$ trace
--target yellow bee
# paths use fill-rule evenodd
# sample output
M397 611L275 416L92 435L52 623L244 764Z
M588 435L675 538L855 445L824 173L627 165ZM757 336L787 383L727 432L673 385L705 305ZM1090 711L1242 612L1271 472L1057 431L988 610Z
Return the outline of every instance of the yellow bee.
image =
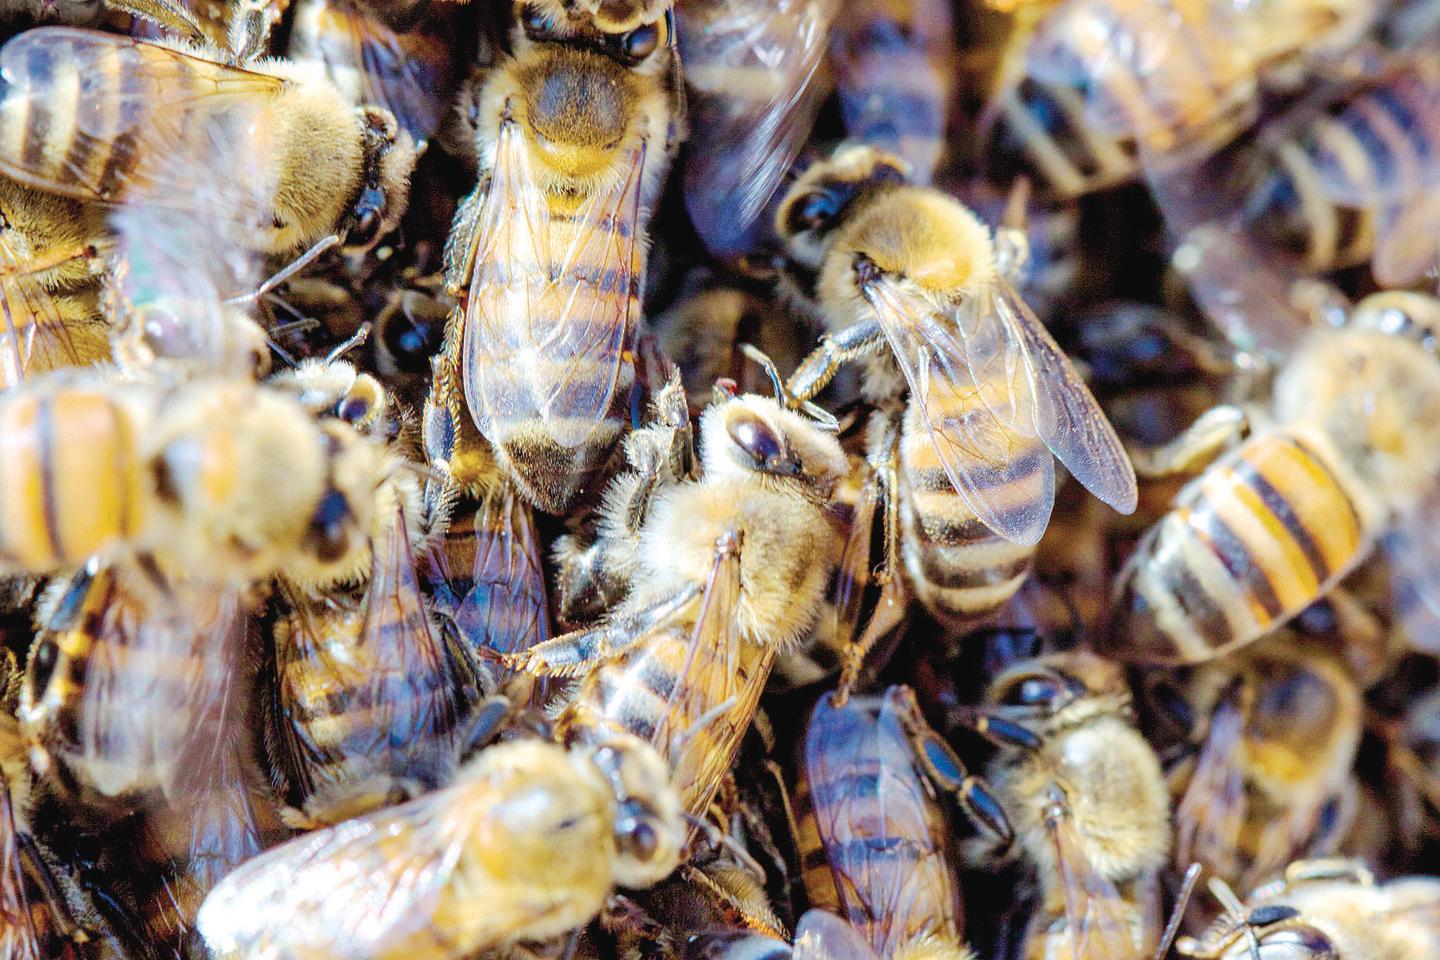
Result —
M0 51L0 66L8 81L0 101L0 172L33 188L90 203L113 204L162 196L172 205L203 194L213 180L248 186L247 203L227 212L230 242L272 253L294 252L328 235L343 235L350 244L365 248L396 224L405 206L416 149L386 110L351 106L333 85L279 63L253 63L247 69L218 62L216 53L162 45L78 28L40 27L10 39Z
M848 138L898 155L909 164L913 181L928 185L945 152L949 118L958 81L952 6L942 0L871 0L867 2L843 4L831 31L830 46L843 122Z
M487 74L479 94L476 143L481 162L480 183L458 212L446 252L447 284L462 302L448 329L440 397L455 419L471 417L518 489L538 508L560 514L603 464L625 424L631 386L648 220L681 132L679 76L669 13L623 34L607 34L582 15L559 17L520 4L511 37L512 52Z
M1360 688L1344 662L1318 644L1301 644L1283 634L1200 669L1188 685L1196 706L1208 714L1192 765L1171 775L1180 790L1175 811L1177 864L1201 863L1211 874L1249 890L1298 857L1331 853L1346 832L1355 804L1352 770L1363 729L1363 703Z
M932 784L957 793L965 807L982 826L1009 840L1009 826L998 802L980 780L968 776L958 759L922 718L910 688L892 687L879 697L823 696L813 711L805 736L803 777L796 798L799 831L796 842L803 865L806 890L811 906L843 915L883 960L950 960L971 955L962 944L963 918L958 882L950 859L948 832Z
M460 769L452 785L401 804L298 837L243 864L213 889L199 912L199 927L210 949L221 958L322 956L336 960L458 960L518 941L556 937L593 919L615 886L649 887L676 867L685 835L680 803L667 777L664 762L647 746L628 738L570 751L540 740L507 742L484 749Z
M1176 943L1180 955L1197 960L1242 960L1247 957L1273 956L1306 960L1420 960L1440 952L1440 882L1429 876L1401 877L1378 885L1368 869L1356 861L1315 860L1295 862L1286 868L1283 878L1255 889L1242 904L1223 884L1211 883L1212 890L1226 908L1226 914L1200 938L1183 937Z
M1333 587L1369 555L1382 533L1390 532L1394 575L1427 598L1435 566L1423 516L1440 470L1440 456L1429 432L1440 413L1440 363L1419 338L1436 314L1434 298L1417 294L1378 294L1357 305L1346 327L1315 329L1283 367L1274 382L1271 409L1238 411L1217 434L1214 415L1203 418L1168 450L1173 461L1213 461L1177 495L1171 511L1150 530L1121 574L1114 596L1125 623L1099 641L1107 652L1125 659L1157 663L1199 662L1233 651L1279 627Z
M0 177L0 299L5 321L0 326L0 390L58 367L86 366L109 356L109 330L98 304L99 259L92 239L101 233L98 212L66 198L40 193L8 178Z
M1021 852L1038 873L1041 901L1026 934L1026 957L1070 956L1074 960L1138 960L1153 951L1160 932L1151 925L1157 872L1167 863L1170 841L1170 796L1158 758L1130 720L1130 693L1120 667L1087 653L1065 653L1017 662L994 679L979 710L977 729L1005 747L989 769L990 778L1015 830Z
M992 609L1018 590L1049 517L1055 490L1054 453L1083 485L1123 514L1133 511L1138 496L1133 470L1104 414L1047 331L1011 287L1008 277L1024 258L1023 238L1003 230L997 240L970 210L943 193L906 183L903 162L870 147L846 145L799 177L778 209L776 222L805 288L813 290L813 306L829 330L784 386L792 402L812 399L852 360L864 361L863 395L892 408L905 398L896 451L906 568L922 603L943 620L960 621Z
M830 88L826 63L829 29L841 6L838 0L696 0L679 4L676 16L693 118L683 177L686 207L698 233L715 257L736 257L756 249L764 238L767 210L782 185L784 177L807 140L816 115Z
M810 422L765 398L743 395L710 407L701 419L702 478L665 488L652 504L639 533L640 567L628 596L598 627L558 637L513 659L513 666L537 675L584 676L556 723L557 736L586 744L620 730L653 743L669 761L686 810L697 816L706 809L754 716L762 689L778 652L797 641L814 620L823 592L833 535L822 508L848 466L837 442Z

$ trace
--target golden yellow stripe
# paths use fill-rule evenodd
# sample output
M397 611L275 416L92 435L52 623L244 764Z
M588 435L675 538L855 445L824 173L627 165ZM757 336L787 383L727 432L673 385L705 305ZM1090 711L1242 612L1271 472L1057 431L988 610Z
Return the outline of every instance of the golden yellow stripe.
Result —
M1285 498L1310 534L1332 573L1339 573L1348 568L1360 546L1363 537L1354 508L1347 493L1339 486L1327 468L1287 441L1279 440L1255 452L1247 458Z
M37 426L39 400L21 397L7 405L0 416L0 528L5 534L5 549L20 564L29 569L44 570L53 567L58 560L51 548L50 534L45 521L44 484L45 480Z
M128 509L129 451L123 448L124 438L118 434L115 413L107 398L94 393L60 392L53 399L56 441L53 447L57 537L65 557L79 558L102 550L109 542L124 535L123 518Z
M1222 510L1222 515L1245 544L1260 570L1269 581L1277 597L1286 610L1297 610L1307 605L1318 595L1319 585L1302 550L1281 521L1268 509L1255 491L1238 482L1232 489L1235 506L1240 509L1233 515ZM1251 536L1258 531L1261 536Z

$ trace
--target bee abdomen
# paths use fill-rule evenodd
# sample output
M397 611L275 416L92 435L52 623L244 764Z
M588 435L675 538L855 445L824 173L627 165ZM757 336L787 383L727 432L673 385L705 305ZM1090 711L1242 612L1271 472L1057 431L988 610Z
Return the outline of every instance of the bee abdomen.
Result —
M12 395L0 404L0 563L39 573L80 562L137 536L143 525L143 467L127 412L104 393L75 390Z
M1006 182L1022 172L1038 175L1055 195L1074 197L1128 181L1138 173L1138 164L1132 148L1087 122L1083 97L1078 91L1061 85L1045 84L1028 77L999 96L997 118L986 139L985 167L997 182Z
M1116 653L1131 659L1162 662L1190 662L1208 659L1256 639L1294 616L1343 578L1368 552L1372 536L1359 505L1333 465L1337 462L1319 437L1303 436L1293 431L1258 436L1212 467L1181 495L1176 505L1144 539L1121 584L1121 606L1127 616L1124 628L1112 640Z

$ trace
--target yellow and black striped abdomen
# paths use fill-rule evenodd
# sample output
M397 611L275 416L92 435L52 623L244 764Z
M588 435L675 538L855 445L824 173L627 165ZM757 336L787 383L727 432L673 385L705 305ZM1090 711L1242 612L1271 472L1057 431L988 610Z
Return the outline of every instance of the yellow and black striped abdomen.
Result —
M110 552L140 535L145 528L148 478L129 410L104 391L75 388L6 394L0 401L0 566L43 574L82 562L94 555Z
M1116 655L1142 661L1191 662L1209 659L1254 640L1290 619L1326 592L1368 554L1373 542L1372 513L1323 437L1313 431L1293 428L1255 437L1213 465L1181 493L1173 509L1147 535L1122 578L1120 600L1126 621L1111 641Z
M567 739L596 744L615 732L628 733L655 745L669 763L686 811L702 815L731 763L750 724L775 656L773 649L744 644L735 663L728 663L716 644L692 644L689 627L678 625L658 630L634 644L629 652L591 673L557 723L557 732ZM714 711L728 700L732 703L718 716Z
M956 492L930 436L919 423L914 405L907 410L900 448L900 510L902 550L911 585L928 611L943 622L957 624L990 612L1008 600L1024 583L1035 547L1015 544L990 530ZM1012 481L985 494L999 512L1028 509L1041 494L1041 478L1053 455L1037 438L1015 438L1024 441L1014 452L1015 458L1026 462L1012 473Z

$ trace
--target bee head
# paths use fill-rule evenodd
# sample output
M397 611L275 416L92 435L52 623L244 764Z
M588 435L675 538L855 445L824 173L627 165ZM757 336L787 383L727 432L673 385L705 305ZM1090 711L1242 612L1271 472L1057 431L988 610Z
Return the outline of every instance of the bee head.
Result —
M819 268L828 239L852 210L857 199L887 185L899 185L908 181L909 165L899 157L865 145L843 145L828 158L810 166L796 179L784 196L776 212L776 231L792 260L811 271Z
M367 250L397 226L407 206L411 177L420 152L409 133L401 129L395 117L389 110L375 106L362 106L356 111L363 126L365 167L359 192L352 203L344 240L346 247L353 250Z
M617 855L615 874L618 884L634 888L649 887L668 876L678 864L687 837L679 794L672 785L665 760L648 744L633 737L616 737L595 750L590 759L611 784L616 800L614 834Z
M727 400L708 409L701 419L702 461L706 476L740 475L760 479L764 482L796 488L818 499L828 499L836 483L846 474L848 463L836 439L799 414L786 410L769 398L747 394Z

